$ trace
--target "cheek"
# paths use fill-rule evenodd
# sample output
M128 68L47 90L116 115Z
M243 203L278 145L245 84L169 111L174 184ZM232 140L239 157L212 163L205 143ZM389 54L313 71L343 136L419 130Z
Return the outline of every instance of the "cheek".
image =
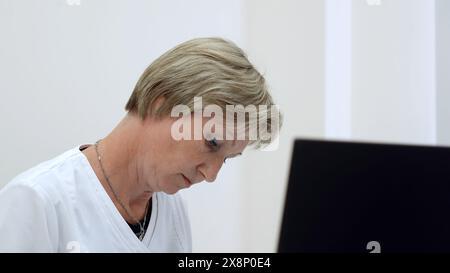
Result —
M207 153L208 152L204 146L203 141L181 141L172 151L174 159L179 165L185 166L183 167L190 166L194 166L200 163Z
M195 141L191 141L187 140L183 141L177 141L173 140L170 144L170 148L165 153L160 155L158 164L160 168L160 174L165 177L166 180L180 179L180 173L192 177L197 177L197 167L206 162L206 159L210 153L203 140Z

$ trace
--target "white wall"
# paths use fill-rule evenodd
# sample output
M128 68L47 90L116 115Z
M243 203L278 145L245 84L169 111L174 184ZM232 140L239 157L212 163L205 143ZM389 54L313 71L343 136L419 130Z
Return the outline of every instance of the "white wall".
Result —
M285 117L281 135L279 149L272 152L252 152L243 164L245 180L244 195L246 212L245 227L246 251L264 252L276 251L278 236L284 201L284 197L293 140L297 136L323 136L324 130L324 0L301 0L271 1L251 0L245 2L246 33L248 50L253 61L265 73L272 90L274 99L280 106Z
M352 30L352 0L326 0L325 3L325 61L325 135L330 138L337 139L347 139L351 138L352 124Z
M327 0L326 57L326 100L326 125L327 137L374 141L412 143L435 143L437 120L436 92L435 9L434 1L426 0L382 0L378 1L356 0L347 0L341 1ZM442 99L442 111L447 108ZM446 131L450 126L440 126ZM444 33L448 28L442 27ZM443 60L442 65L448 63Z
M449 75L450 71L450 1L446 0L436 0L436 64L436 87L437 95L436 99L437 107L437 143L444 145L450 145L450 79Z
M417 143L435 143L436 139L435 36L434 1L426 0L384 0L380 6L371 6L362 0L353 0L352 14L352 138L364 140Z

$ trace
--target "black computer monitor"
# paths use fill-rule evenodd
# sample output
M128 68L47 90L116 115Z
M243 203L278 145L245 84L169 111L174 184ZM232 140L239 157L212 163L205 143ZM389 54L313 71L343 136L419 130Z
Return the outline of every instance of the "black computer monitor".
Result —
M278 252L445 252L450 252L450 148L427 146L380 144L310 140L295 140L278 248Z

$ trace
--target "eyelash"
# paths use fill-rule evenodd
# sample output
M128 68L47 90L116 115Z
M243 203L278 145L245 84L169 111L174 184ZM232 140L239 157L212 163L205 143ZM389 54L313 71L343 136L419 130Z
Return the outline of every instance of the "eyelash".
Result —
M217 150L219 148L219 144L218 144L216 139L214 138L212 139L207 141L208 146L209 146L215 150Z
M207 141L207 145L214 151L216 151L220 148L218 142L217 144L217 140L214 138L212 139ZM225 158L223 162L224 163L226 163L227 158Z

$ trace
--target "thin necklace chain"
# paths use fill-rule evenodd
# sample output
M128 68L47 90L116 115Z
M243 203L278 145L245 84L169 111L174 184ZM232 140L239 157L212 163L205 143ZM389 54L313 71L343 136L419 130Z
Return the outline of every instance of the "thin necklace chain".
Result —
M142 240L145 234L145 226L144 228L146 221L148 212L149 202L147 202L144 219L142 223L130 214L129 212L123 203L114 190L108 176L106 174L103 166L101 157L98 151L98 144L99 144L101 140L98 140L95 144L95 149L98 160L103 174L115 198L118 202L119 204L128 216L128 217L132 219L139 224L140 230L139 234L138 236L140 240Z

